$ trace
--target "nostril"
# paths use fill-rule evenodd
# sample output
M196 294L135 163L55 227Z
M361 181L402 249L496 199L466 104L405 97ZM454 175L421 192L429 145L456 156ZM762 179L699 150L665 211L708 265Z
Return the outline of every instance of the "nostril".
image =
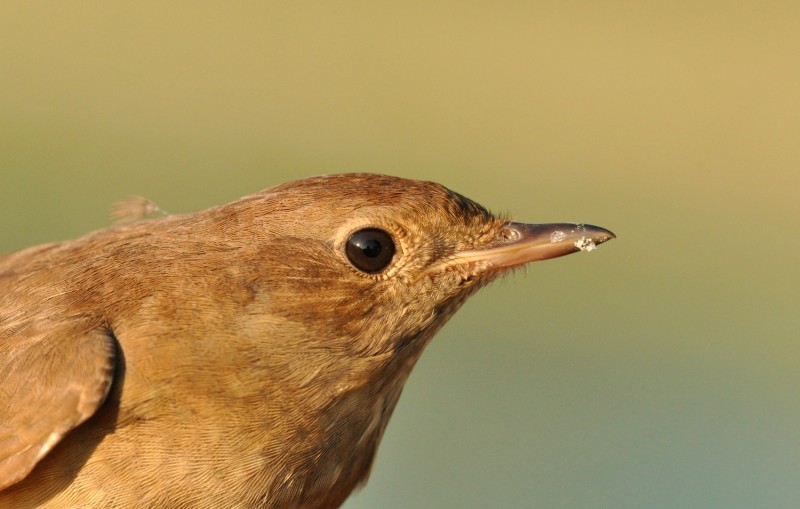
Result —
M506 225L501 229L500 233L500 237L506 241L512 242L518 240L520 236L520 232L514 228L510 225Z

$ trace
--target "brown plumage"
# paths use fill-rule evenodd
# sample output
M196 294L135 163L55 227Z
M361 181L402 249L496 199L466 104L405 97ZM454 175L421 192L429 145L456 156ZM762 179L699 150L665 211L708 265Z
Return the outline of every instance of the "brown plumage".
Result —
M369 174L354 174L312 178L275 187L221 207L112 227L71 241L38 246L0 258L0 508L186 508L337 507L367 477L377 446L409 373L428 341L469 295L501 273L529 262L589 248L614 237L607 229L581 225L523 225L492 216L485 208L437 184Z

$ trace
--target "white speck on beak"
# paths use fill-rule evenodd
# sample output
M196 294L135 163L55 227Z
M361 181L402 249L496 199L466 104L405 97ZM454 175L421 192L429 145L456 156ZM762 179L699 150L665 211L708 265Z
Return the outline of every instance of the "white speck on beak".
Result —
M596 243L591 239L586 237L582 237L573 244L582 251L590 252L597 248Z

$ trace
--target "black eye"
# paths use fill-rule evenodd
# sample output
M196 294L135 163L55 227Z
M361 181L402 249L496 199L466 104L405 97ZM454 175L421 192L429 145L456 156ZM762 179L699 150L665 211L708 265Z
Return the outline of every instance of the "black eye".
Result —
M347 257L354 267L362 271L368 273L375 273L379 272L389 265L395 252L395 245L390 235L382 230L374 228L367 228L355 232L350 237L347 242L345 250Z

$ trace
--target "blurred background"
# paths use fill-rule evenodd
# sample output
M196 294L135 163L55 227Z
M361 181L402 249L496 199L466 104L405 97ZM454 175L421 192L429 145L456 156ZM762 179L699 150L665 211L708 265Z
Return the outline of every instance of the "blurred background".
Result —
M0 252L78 235L110 224L110 205L129 195L145 195L172 213L200 210L293 179L332 172L369 171L437 181L495 210L529 222L588 221L614 230L619 238L595 251L537 264L475 295L430 345L410 380L385 436L369 484L347 502L346 508L790 508L800 501L800 310L798 306L800 234L800 3L793 1L566 2L552 2L160 2L3 2L0 18Z

